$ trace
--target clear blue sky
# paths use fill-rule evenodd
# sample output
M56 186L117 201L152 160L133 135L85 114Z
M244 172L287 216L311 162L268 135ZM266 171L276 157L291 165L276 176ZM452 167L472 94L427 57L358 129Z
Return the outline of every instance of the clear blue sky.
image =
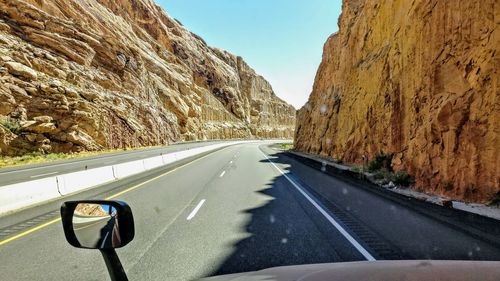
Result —
M204 38L210 46L222 48L243 57L251 67L266 78L272 85L277 95L298 109L306 102L311 91L315 75L321 59L323 45L329 35L337 31L337 20L341 10L341 0L154 0L161 6L173 17L182 22L185 27Z

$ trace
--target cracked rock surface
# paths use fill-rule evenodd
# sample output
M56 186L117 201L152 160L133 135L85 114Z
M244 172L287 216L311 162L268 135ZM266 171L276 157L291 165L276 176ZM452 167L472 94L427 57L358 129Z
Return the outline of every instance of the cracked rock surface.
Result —
M380 151L391 156L393 170L405 170L416 179L415 187L426 192L469 201L485 202L500 192L500 93L498 89L500 62L498 49L500 40L498 0L449 1L431 0L343 0L343 14L339 20L339 32L332 35L324 46L323 60L317 73L313 90L308 102L298 113L295 141L295 146L298 150L343 160L347 163L364 164L363 156L372 159Z
M67 152L163 144L174 141L260 137L265 138L292 138L294 129L295 109L275 95L269 83L246 64L242 58L220 49L210 47L198 36L189 31L150 0L0 0L0 155L17 155L32 151L53 152Z

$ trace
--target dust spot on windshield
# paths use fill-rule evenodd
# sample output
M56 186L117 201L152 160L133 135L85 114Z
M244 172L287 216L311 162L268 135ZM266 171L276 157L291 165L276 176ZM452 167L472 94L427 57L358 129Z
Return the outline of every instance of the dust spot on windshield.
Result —
M275 221L275 218L273 214L272 213L269 217L269 221L272 223L276 222Z

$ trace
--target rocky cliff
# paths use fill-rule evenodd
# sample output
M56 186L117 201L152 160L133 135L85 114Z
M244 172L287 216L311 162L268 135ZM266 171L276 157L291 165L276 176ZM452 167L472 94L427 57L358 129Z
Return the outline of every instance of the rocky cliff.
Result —
M497 86L500 66L499 53L499 9L497 0L444 1L438 0L343 0L343 14L339 20L339 32L331 36L325 44L323 57L309 101L298 113L295 142L296 148L302 151L328 156L352 163L363 164L363 155L370 160L379 152L392 156L393 170L407 170L415 179L416 188L454 198L476 201L486 201L500 191L500 94Z
M189 31L150 0L0 0L0 147L2 155L22 154L28 151L63 152L161 144L182 140L258 137L288 138L293 135L295 115L294 108L276 97L269 83L255 72L239 57L222 50L209 47L201 38Z

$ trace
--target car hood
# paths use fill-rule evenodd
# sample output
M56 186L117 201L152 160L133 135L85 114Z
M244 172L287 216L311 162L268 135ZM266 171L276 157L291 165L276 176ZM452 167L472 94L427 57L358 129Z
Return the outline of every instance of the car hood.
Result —
M415 260L411 261L386 261L364 262L354 262L319 264L277 267L251 272L236 274L225 275L201 279L200 281L295 281L324 281L328 280L351 281L382 281L403 280L407 281L420 280L444 280L463 281L468 280L472 281L481 280L500 280L500 262L480 261L444 261Z

